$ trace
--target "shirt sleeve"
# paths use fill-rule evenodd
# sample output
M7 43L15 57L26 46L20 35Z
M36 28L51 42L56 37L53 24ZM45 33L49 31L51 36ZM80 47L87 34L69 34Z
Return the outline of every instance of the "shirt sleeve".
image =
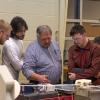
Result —
M24 75L28 78L33 74L35 66L36 66L36 60L34 54L35 54L34 50L30 47L28 48L27 49L24 57L24 61L22 70Z
M95 48L92 54L91 63L90 68L86 69L85 69L84 73L82 73L76 74L76 77L77 79L82 78L89 78L95 76L98 72L99 70L100 72L100 47L96 47L98 48Z
M7 60L8 58L10 62L9 62L13 67L16 71L20 71L20 70L22 67L23 63L23 59L20 59L17 52L15 48L11 46L6 44L7 45L4 45L3 49L3 53L7 58Z
M72 72L72 68L76 67L75 66L75 63L73 59L73 52L71 48L68 50L68 68L69 72Z

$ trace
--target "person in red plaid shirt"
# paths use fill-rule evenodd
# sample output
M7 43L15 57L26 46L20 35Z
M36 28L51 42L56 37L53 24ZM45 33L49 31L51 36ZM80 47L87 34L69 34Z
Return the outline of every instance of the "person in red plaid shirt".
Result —
M93 84L98 85L100 85L100 78L98 77L96 77L98 72L99 72L100 68L100 46L95 43L91 42L86 35L86 31L84 27L82 25L78 25L78 24L74 26L73 26L70 32L70 36L72 37L74 44L74 45L69 48L68 53L68 61L69 75L69 79L74 81L75 83L75 80L80 79L91 79Z

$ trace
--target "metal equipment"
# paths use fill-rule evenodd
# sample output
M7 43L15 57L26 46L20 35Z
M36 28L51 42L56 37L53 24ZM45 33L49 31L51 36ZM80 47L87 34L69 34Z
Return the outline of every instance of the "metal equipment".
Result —
M2 65L0 65L0 100L13 100L19 95L20 91L20 87L19 83L15 80L14 80L9 71L7 67L8 66Z

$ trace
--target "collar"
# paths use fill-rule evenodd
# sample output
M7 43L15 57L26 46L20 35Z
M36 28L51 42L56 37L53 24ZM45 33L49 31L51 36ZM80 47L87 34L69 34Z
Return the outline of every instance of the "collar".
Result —
M87 44L84 48L81 48L76 45L75 44L75 49L76 51L85 50L90 50L91 48L91 44L93 43L89 40Z

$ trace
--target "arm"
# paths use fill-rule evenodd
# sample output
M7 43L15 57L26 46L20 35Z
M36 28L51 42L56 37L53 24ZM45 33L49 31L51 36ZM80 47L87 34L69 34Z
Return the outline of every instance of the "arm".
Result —
M15 48L12 46L5 44L3 48L3 55L8 58L6 59L9 59L9 62L7 63L9 63L13 66L16 71L20 71L20 69L21 69L23 64L23 60L19 58L18 54ZM4 58L3 57L3 59L4 59Z
M83 78L88 78L93 77L97 74L100 69L100 47L97 47L93 50L92 55L92 59L91 57L92 61L91 59L91 64L90 68L86 69L85 69L84 73L76 74L76 79Z
M33 72L31 76L29 78L30 80L34 80L33 79L38 81L42 83L50 83L50 81L49 81L47 76L45 75L41 75L34 72Z
M69 71L68 76L70 80L75 80L76 78L76 74L71 70L76 67L75 66L75 65L73 57L73 52L71 48L68 50L68 69Z
M75 64L73 58L73 50L72 52L71 47L68 51L68 68L69 72L74 72L72 70L75 66Z

